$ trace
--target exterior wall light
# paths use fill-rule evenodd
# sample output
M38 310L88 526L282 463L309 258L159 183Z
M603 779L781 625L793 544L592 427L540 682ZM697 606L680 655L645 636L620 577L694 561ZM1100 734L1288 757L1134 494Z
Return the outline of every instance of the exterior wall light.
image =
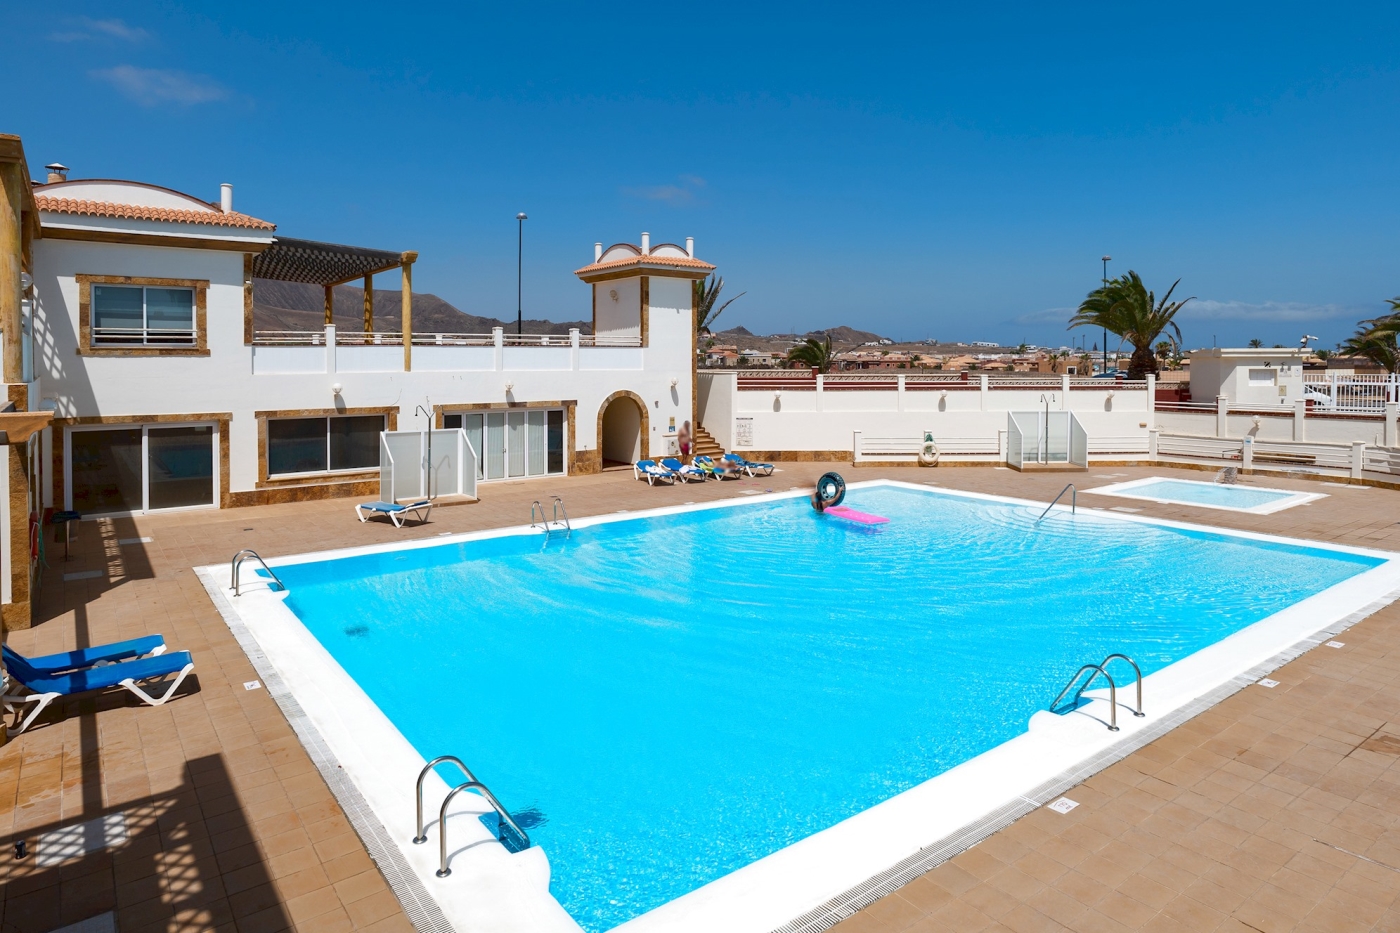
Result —
M673 377L670 381L670 388L677 388L679 382L678 378Z
M332 391L335 396L339 396L342 394L343 388L342 384L336 383L331 386Z
M509 393L513 391L514 386L513 382L507 382L505 385L505 392Z

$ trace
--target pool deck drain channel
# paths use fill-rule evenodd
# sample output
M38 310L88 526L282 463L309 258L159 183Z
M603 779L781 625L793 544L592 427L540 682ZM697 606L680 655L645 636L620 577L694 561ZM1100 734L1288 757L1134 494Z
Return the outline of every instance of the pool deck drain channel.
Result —
M774 930L773 933L821 933L839 923L1050 802L1091 777L1142 748L1314 648L1323 645L1338 634L1400 599L1400 590L1395 590L1302 640L1176 710L1141 731L1100 752L975 821L934 842L877 875Z
M262 685L276 702L304 748L338 802L412 924L419 933L456 933L455 929L399 851L383 824L338 762L334 754L244 624L210 570L199 569L197 574L215 606L260 677Z

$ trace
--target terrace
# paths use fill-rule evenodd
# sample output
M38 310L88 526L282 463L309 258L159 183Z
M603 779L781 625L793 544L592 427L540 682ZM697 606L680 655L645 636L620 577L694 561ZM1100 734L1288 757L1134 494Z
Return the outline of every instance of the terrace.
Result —
M70 562L50 548L33 629L11 635L20 652L54 651L157 632L196 655L198 680L164 708L138 708L117 696L66 704L0 751L0 789L10 806L9 840L36 841L56 829L123 813L126 840L53 864L7 858L0 872L0 922L17 929L43 931L113 910L119 929L407 929L428 922L422 905L401 902L366 850L361 813L346 813L284 715L266 689L244 689L259 676L190 570L250 546L269 556L522 524L540 483L497 484L479 504L436 510L431 523L416 530L353 522L345 500L84 522ZM840 930L967 929L1385 929L1399 921L1400 863L1393 814L1400 803L1400 701L1395 692L1400 642L1391 605L1338 636L1341 647L1319 646L1270 674L1279 687L1247 687L1064 793L1080 805L1065 816L1041 807L964 852L952 845L918 867L929 870L826 908L803 929L820 929L848 915ZM1337 543L1395 549L1400 542L1389 490L1282 478L1267 485L1329 493L1323 502L1270 515L1202 513L1187 507L1135 502L1143 514ZM553 481L575 517L810 485L825 465L786 462L774 478L653 490L618 472ZM1049 501L1063 479L992 469L919 470L870 467L860 473ZM1201 478L1199 471L1113 467L1103 483L1156 475Z

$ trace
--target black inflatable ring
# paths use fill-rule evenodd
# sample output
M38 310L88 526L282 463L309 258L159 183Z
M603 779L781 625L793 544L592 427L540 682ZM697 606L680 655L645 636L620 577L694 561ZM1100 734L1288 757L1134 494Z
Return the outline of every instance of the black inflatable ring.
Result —
M841 475L835 472L827 472L817 481L812 499L813 508L823 512L826 508L840 505L843 500L846 492L846 485Z

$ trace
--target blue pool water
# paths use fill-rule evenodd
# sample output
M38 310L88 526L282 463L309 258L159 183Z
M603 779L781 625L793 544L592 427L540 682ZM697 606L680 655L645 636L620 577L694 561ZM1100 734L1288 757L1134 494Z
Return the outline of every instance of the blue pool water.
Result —
M1021 733L1082 662L1122 649L1150 673L1299 600L1381 563L1372 558L1116 520L1100 514L1053 514L1036 526L1038 508L879 485L851 490L848 505L892 519L876 532L816 513L800 498L585 527L541 550L539 536L516 536L276 568L290 590L288 605L423 755L459 754L515 814L551 858L553 894L588 931L605 930L897 794Z
M1123 492L1135 496L1203 506L1220 506L1243 509L1271 504L1296 496L1298 493L1253 488L1244 486L1164 479L1137 486Z

